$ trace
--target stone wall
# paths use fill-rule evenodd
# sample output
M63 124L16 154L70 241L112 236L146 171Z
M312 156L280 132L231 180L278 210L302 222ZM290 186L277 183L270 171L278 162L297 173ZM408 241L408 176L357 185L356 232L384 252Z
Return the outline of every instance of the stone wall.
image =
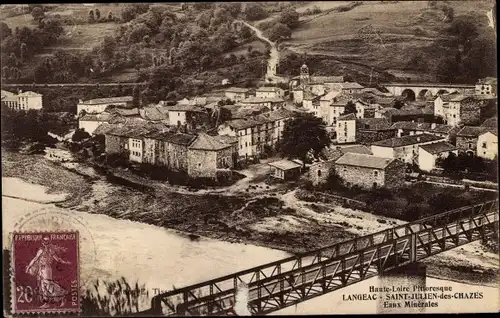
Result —
M335 166L335 161L325 161L327 162L322 162L311 165L309 173L309 178L314 186L315 186L326 183L328 178L330 169Z
M356 185L365 188L369 189L373 187L375 182L379 186L383 186L384 182L384 170L346 165L339 164L335 164L335 167L338 174L344 181L348 186L352 186Z
M385 187L390 188L394 188L401 187L404 185L405 179L405 164L399 160L395 160L392 162L386 167L385 172Z
M482 103L479 101L472 99L466 99L461 102L460 109L460 124L467 125L475 125L479 124L480 120L480 115Z
M123 153L126 149L125 144L127 143L127 139L119 136L105 134L105 151L107 154L116 153Z
M382 130L378 131L374 130L358 129L356 131L356 142L360 143L364 145L370 145L375 142L378 141L392 138L396 136L396 130Z
M478 138L474 137L466 136L457 136L456 139L456 146L460 154L461 153L465 153L468 151L472 151L475 155L477 151L477 142ZM471 147L469 147L469 142L471 145Z
M188 160L188 173L191 178L215 178L217 169L217 153L214 151L199 150L189 149L187 154Z

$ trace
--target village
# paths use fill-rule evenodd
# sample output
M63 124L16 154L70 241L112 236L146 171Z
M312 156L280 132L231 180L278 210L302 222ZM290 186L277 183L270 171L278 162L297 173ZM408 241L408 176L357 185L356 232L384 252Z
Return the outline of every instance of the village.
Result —
M299 178L307 166L309 180L315 185L325 183L332 168L349 185L369 189L375 187L399 187L409 172L441 173L446 157L463 155L495 162L497 158L497 117L484 118L483 113L496 108L496 78L479 79L475 86L450 91L443 89L433 95L431 89L424 89L417 95L409 88L397 96L383 88L365 87L355 82L344 82L342 76L311 76L305 63L300 70L300 75L289 79L287 89L282 85L265 84L254 89L229 86L215 93L179 100L176 104L161 102L157 105L133 106L133 96L118 96L80 101L77 106L78 130L92 136L104 136L105 156L113 156L137 165L142 164L164 169L165 173L180 173L191 179L210 180L214 183L231 181L233 169L248 166L268 157L269 176L286 181ZM290 156L279 158L279 146L288 123L304 116L319 118L331 141L318 155L308 151L307 159ZM2 104L14 110L42 109L42 95L30 91L17 94L2 90Z

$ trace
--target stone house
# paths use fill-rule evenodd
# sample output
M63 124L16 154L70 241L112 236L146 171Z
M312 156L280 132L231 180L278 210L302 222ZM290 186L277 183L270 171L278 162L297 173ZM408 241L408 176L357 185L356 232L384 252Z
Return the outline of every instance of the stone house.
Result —
M286 121L293 117L293 113L285 109L278 110L264 113L245 119L234 119L226 122L218 127L218 134L238 137L238 151L240 159L256 158L261 156L264 152L266 146L275 147L282 137Z
M278 87L267 87L263 86L256 89L255 96L257 98L276 98L280 99L284 98L284 90Z
M206 111L204 108L193 105L178 104L178 105L166 107L168 114L168 121L170 126L175 126L179 127L182 126L186 126L195 127L206 119Z
M96 114L87 114L83 116L81 116L78 120L78 128L83 129L88 133L92 135L97 128L102 124L105 123L109 123L110 115L109 113L103 112L104 113Z
M257 97L251 97L240 101L239 104L246 107L250 106L252 107L256 106L258 107L262 106L267 107L271 110L275 110L280 109L285 106L285 102L283 98L271 97L265 97L261 98Z
M388 120L384 118L365 118L361 119L356 119L356 142L366 145L370 145L375 142L392 138L396 136L396 132L391 126Z
M494 130L481 133L478 138L477 149L477 156L489 160L495 160L498 155L498 138L497 131Z
M216 138L205 133L199 133L194 141L189 145L187 154L188 164L188 176L195 178L204 178L217 179L217 172L223 170L229 171L227 170L234 168L235 163L233 153L233 145L229 143L224 143Z
M354 82L343 82L345 83L340 83L335 85L334 90L339 89L340 89L341 95L346 98L349 99L353 99L355 95L359 94L364 87L358 83Z
M321 156L325 161L321 161L311 165L309 171L309 179L312 183L315 186L326 183L329 175L330 170L335 167L335 162L346 153L351 153L372 154L370 148L363 146L355 145L355 146L327 148L322 151Z
M225 97L231 100L236 101L240 101L246 98L247 98L249 90L250 89L244 88L232 87L225 90Z
M7 91L1 89L1 103L11 109L16 110L31 110L29 109L39 110L43 108L43 95L32 91L28 91L24 92L20 89L17 94Z
M434 115L442 118L445 124L452 126L467 125L473 125L478 123L480 119L481 108L483 104L483 101L473 96L464 95L456 93L453 94L441 95L434 100Z
M317 117L320 117L320 100L321 96L317 96L309 92L304 93L304 98L302 104L304 108L308 111L312 113Z
M348 186L359 186L368 189L375 187L397 188L404 184L404 180L405 170L404 163L397 159L380 157L366 154L349 153L345 154L335 162L335 169L337 173Z
M475 94L478 95L486 95L497 96L497 78L492 77L488 77L483 79L479 79L475 87Z
M344 98L337 98L329 105L328 112L326 122L328 126L333 126L335 127L339 118L344 112L346 107L349 100Z
M471 126L465 126L457 133L456 140L456 145L458 149L459 153L465 153L471 155L478 155L479 136L488 132L496 134L497 132L497 127ZM481 146L479 151L485 152ZM485 156L485 154L482 155Z
M337 143L351 143L356 142L356 115L352 113L349 114L341 115L338 119L336 126L336 139Z
M441 141L445 141L445 138L423 133L416 135L399 137L378 141L371 145L371 150L374 155L381 157L398 159L409 164L418 164L418 148L423 145L435 143Z
M288 160L284 159L282 160L276 161L268 163L271 168L271 176L285 181L290 180L296 179L300 175L301 169L301 165L293 161Z
M77 107L77 114L80 114L83 110L87 113L100 113L105 111L107 107L112 105L123 108L133 108L133 96L122 96L120 97L98 98L85 101L79 100Z
M318 117L322 118L325 123L329 122L328 121L328 117L330 110L330 106L334 101L340 94L340 92L338 91L332 91L320 97L319 104L319 115Z
M359 99L355 101L356 111L356 116L358 119L367 118L374 118L376 109L381 107L380 105L376 104L371 104L360 99Z
M420 170L425 171L430 171L436 168L436 161L439 159L445 159L451 153L458 154L457 148L451 144L443 141L439 142L420 146L419 148L418 165Z
M405 121L399 121L401 122L396 122L390 127L396 130L396 137L400 137L408 135L412 135L421 134L425 133L434 135L445 138L448 142L455 138L459 128L448 125L432 123L413 122Z

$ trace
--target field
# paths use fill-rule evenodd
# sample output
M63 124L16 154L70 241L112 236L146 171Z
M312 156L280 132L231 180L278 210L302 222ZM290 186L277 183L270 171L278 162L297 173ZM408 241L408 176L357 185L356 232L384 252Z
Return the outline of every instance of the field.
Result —
M302 16L300 26L293 31L291 39L284 42L284 46L297 53L322 54L343 58L388 70L395 69L405 69L409 60L418 50L425 56L433 56L435 61L446 54L446 48L435 43L443 38L442 32L449 24L444 19L444 15L440 9L430 9L427 5L427 1L373 1L364 3L348 11L340 12L331 9L348 3L340 3L313 2L301 7L297 11L301 12L306 9L316 6L320 7L324 12L314 16ZM486 12L493 7L493 1L448 1L449 5L454 8L455 17L469 13L477 15L478 29L483 30L487 28L487 19ZM381 38L369 43L358 40L357 30L369 24L376 30L382 32ZM430 61L429 69L435 68L434 61Z

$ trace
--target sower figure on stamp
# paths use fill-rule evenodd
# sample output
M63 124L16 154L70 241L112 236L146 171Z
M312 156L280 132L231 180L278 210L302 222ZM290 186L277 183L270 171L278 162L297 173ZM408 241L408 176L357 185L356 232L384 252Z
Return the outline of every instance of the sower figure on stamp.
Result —
M49 301L56 302L60 302L60 307L64 306L65 302L65 296L69 293L67 291L53 280L52 265L53 263L58 262L65 264L72 264L69 262L64 260L57 255L56 253L65 252L66 248L47 243L50 240L45 236L42 241L42 245L38 250L36 255L30 262L26 269L26 273L37 277L37 283L40 297L43 304L41 308L49 307Z

